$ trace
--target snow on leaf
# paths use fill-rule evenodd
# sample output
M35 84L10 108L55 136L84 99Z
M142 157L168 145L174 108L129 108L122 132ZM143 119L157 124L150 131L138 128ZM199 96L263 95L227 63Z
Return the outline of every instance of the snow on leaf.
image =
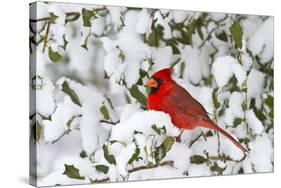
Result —
M75 91L69 87L69 85L67 81L64 81L62 85L62 87L61 91L62 91L68 95L74 103L81 107L82 106L78 97Z
M108 146L104 144L102 148L103 150L105 159L111 164L112 164L116 165L116 161L114 156L111 154L109 154Z
M86 27L90 27L91 25L91 19L93 19L97 18L97 17L94 11L93 10L89 10L85 8L83 8L82 11L83 25Z

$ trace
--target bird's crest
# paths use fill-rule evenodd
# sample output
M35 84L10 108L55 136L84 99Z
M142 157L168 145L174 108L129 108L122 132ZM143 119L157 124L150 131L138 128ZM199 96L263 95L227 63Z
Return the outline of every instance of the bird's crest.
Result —
M155 73L154 73L152 77L158 78L162 78L171 79L172 69L170 68L167 68L163 69Z

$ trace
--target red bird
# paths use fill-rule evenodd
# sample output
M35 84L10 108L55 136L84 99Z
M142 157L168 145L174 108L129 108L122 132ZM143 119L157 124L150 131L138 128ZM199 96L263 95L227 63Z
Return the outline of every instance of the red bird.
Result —
M232 142L240 149L244 152L248 152L243 146L224 130L218 126L211 120L203 106L195 99L185 89L179 85L172 79L171 75L172 71L170 68L166 68L159 71L154 74L147 82L146 86L151 89L147 99L147 108L152 110L161 111L167 113L171 116L171 120L173 124L177 127L181 129L187 130L191 130L197 127L207 128L218 131L225 136Z

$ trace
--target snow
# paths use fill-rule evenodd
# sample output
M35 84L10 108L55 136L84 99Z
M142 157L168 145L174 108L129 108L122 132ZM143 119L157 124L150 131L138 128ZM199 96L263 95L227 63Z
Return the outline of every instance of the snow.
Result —
M166 130L166 135L169 136L177 136L179 133L179 129L176 128L171 122L170 116L167 114L163 112L151 111L146 111L142 112L138 112L131 116L130 118L123 122L121 122L113 127L112 130L110 139L113 140L119 140L126 143L130 143L132 140L134 131L138 131L143 133L143 134L148 136L154 132L151 127L151 126L155 124L157 128L161 128L164 126Z
M212 72L214 75L216 82L220 88L226 85L230 78L231 78L234 74L238 82L238 85L241 86L243 82L246 78L246 74L242 67L238 62L236 59L231 56L224 56L217 58L214 63L212 68Z
M54 88L55 88L52 82L46 77L40 77L43 78L36 82L38 83L39 81L39 85L41 85L41 81L42 79L42 89L37 89L36 92L36 112L40 114L47 117L55 111L56 105L54 99Z
M100 17L102 16L99 17L95 19L90 23L92 23L91 28L91 32L94 33L94 34L99 36L103 34L105 27L105 21L104 17Z
M57 139L66 131L72 128L72 123L69 128L67 124L73 117L80 115L80 108L76 104L72 103L69 97L65 97L63 102L62 103L58 103L56 109L54 113L51 117L51 121L49 120L43 120L44 132L44 137L46 142L51 142Z
M273 47L274 49L273 42L273 34L274 30L273 25L274 25L273 20L274 22L273 17L269 17L268 19L261 24L259 26L256 30L255 32L249 39L248 48L252 51L254 55L262 53L261 57L261 62L264 63L270 60L273 56Z
M249 109L246 113L246 116L249 126L252 130L253 134L262 134L262 133L264 129L263 125L262 124L258 118L257 118L252 109L250 111Z
M261 72L255 69L252 69L248 76L247 83L248 86L250 86L247 91L247 95L249 99L253 98L257 98L260 97L260 96L263 91L264 81L265 77L264 73ZM258 83L260 84L257 84Z
M187 11L183 11L177 10L178 11L173 11L174 20L176 23L180 23L184 21L188 16L188 12Z
M149 14L147 9L144 9L140 11L139 17L137 22L136 31L136 32L140 34L144 34L150 30L150 25L151 21L150 14Z
M255 140L249 144L251 151L249 155L249 157L252 163L255 170L255 171L260 172L272 172L273 170L273 166L271 162L271 161L273 157L272 142L272 140L265 134L261 135L263 136L257 136Z
M184 60L186 66L184 74L185 78L186 77L194 84L198 84L199 82L202 78L202 74L201 69L202 67L200 59L200 53L199 49L195 49L189 46L185 46L185 47L181 52L182 59Z

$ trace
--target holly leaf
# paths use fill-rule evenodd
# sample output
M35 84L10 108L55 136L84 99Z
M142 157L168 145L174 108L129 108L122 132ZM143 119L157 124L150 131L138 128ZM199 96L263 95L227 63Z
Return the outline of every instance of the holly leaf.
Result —
M66 14L65 24L66 23L67 25L67 23L75 21L79 19L80 18L80 14L78 13L74 13L76 14Z
M82 176L81 176L78 169L73 166L75 165L69 165L65 164L64 167L65 165L65 172L64 170L63 175L65 175L69 177L69 178L76 179L84 180L86 178Z
M70 88L68 83L66 82L68 81L64 81L62 85L62 87L61 91L62 91L68 95L74 103L81 107L82 106L76 93L73 89Z
M212 97L214 106L217 110L220 106L220 102L218 100L217 96L218 88L215 88L212 93Z
M97 171L101 172L105 174L108 172L109 168L108 166L102 165L96 165L95 167Z
M233 122L233 127L235 127L235 128L239 125L240 125L243 119L238 117L236 117Z
M104 105L100 107L100 112L103 114L104 118L104 119L109 120L110 118L108 110L105 105Z
M167 152L171 149L174 143L174 141L173 137L170 136L168 137L163 141L161 145L155 148L154 154L156 163L159 164L160 161L165 157Z
M198 155L194 155L190 157L190 162L194 164L202 164L206 162L208 160L202 156Z
M217 35L217 38L225 42L229 41L228 40L227 36L225 32L226 31L222 31L221 33Z
M116 165L116 161L114 156L111 154L109 154L108 147L108 146L104 144L102 148L103 148L103 151L105 159L111 164L112 164Z
M140 149L137 147L136 146L135 152L132 156L128 162L130 164L135 161L138 161L140 152Z
M235 43L237 47L241 49L243 44L242 45L242 41L243 31L238 21L234 21L230 28L229 27L231 35L233 40Z
M91 19L93 19L97 18L97 17L94 11L93 10L89 10L84 8L82 10L83 26L88 27L92 26L91 25Z
M51 47L49 47L48 50L48 55L51 61L56 62L57 62L63 57L57 52L53 51Z
M146 98L144 94L140 92L137 85L133 85L129 90L129 91L132 96L133 97L140 103L144 106L146 106Z

